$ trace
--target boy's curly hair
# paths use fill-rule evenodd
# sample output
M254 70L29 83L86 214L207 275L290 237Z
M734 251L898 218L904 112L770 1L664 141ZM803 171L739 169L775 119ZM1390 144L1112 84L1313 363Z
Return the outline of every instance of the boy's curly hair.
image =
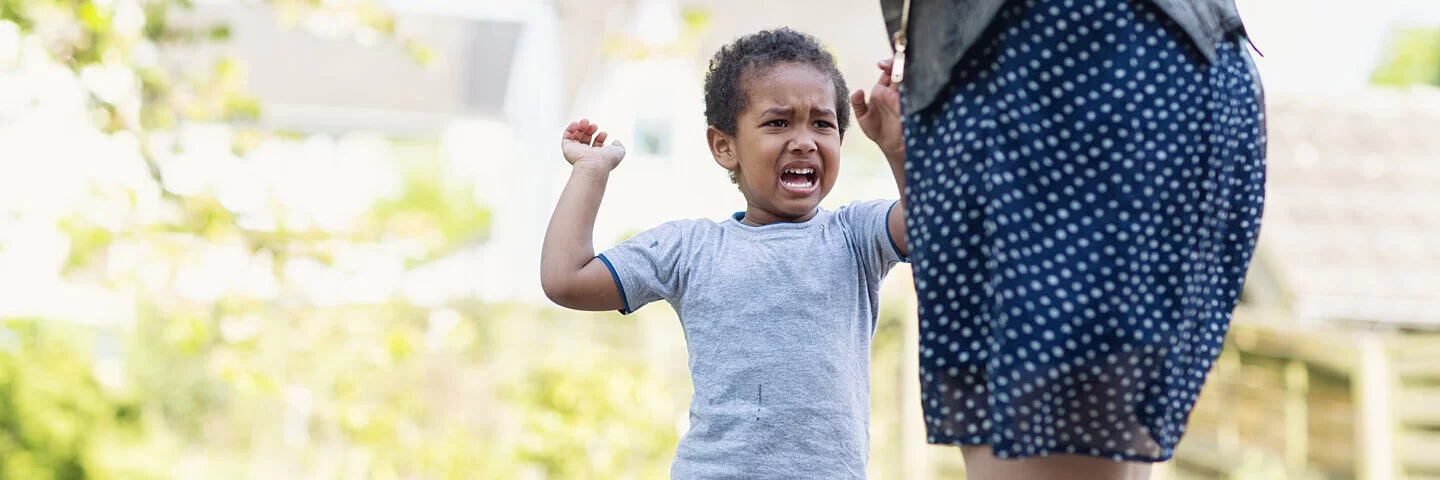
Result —
M708 124L729 135L735 135L737 130L737 118L747 105L748 95L743 86L745 76L757 73L781 63L792 62L814 67L832 80L834 87L838 131L843 136L850 122L849 91L832 55L826 51L814 37L785 27L762 31L741 37L723 47L712 57L704 82L705 115Z

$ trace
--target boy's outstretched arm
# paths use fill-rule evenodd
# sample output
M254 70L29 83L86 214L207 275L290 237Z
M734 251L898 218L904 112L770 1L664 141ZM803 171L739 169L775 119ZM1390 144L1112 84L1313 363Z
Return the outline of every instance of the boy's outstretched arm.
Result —
M905 146L901 121L901 110L898 86L891 82L891 59L884 59L877 64L881 71L881 76L871 91L868 101L863 90L856 90L851 98L852 107L866 136L875 141L884 154L890 166L901 197L900 201L890 212L887 222L889 233L902 255L909 256L908 239L906 235L905 203L904 199L906 183L905 160Z
M565 158L573 166L571 175L560 197L545 234L541 255L541 283L546 296L558 305L571 309L597 311L622 309L626 307L616 284L608 268L595 254L592 241L597 213L611 172L623 158L626 149L617 141L605 146L607 134L587 120L570 123L563 134L561 145Z

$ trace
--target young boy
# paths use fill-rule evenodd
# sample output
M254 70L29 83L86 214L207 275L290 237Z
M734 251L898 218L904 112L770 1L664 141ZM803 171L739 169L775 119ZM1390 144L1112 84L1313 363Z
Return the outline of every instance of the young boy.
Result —
M833 212L817 207L834 185L840 165L840 149L852 103L863 128L885 151L898 186L905 188L898 92L889 82L888 62L881 62L882 77L868 103L860 90L846 103L847 89L831 56L812 37L785 28L745 36L722 48L713 58L704 83L709 147L716 162L727 169L746 200L746 209L723 221L678 220L647 230L596 257L591 241L595 217L610 173L626 154L619 142L606 143L607 135L585 119L567 126L561 148L574 169L554 212L542 248L542 283L547 296L563 307L582 310L618 310L626 314L656 300L667 300L678 313L686 335L694 391L689 430L680 441L672 468L672 478L865 478L868 454L869 352L878 310L878 289L885 274L907 254L903 203L895 201L857 202Z

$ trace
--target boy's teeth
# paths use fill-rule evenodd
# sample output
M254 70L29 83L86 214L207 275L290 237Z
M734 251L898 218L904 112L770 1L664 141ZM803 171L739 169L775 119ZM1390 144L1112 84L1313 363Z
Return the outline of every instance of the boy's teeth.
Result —
M814 169L809 167L797 167L795 168L788 168L784 170L783 175L794 175L798 177L792 177L792 181L788 181L782 176L781 182L787 187L796 188L812 188L815 184Z

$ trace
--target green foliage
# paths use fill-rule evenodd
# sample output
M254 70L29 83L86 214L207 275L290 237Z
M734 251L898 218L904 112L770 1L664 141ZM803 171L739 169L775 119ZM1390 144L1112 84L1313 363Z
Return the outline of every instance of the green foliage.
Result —
M1371 82L1376 85L1393 86L1402 86L1418 84L1427 84L1440 86L1440 29L1428 28L1411 28L1398 31L1394 34L1387 59L1372 75Z
M69 213L54 226L71 240L62 276L104 286L119 285L141 295L137 323L104 332L124 337L123 348L106 361L122 365L123 391L100 387L91 372L99 365L89 355L96 347L84 341L99 333L50 320L11 321L0 329L0 479L166 478L184 450L188 462L244 478L247 465L285 460L308 472L329 459L317 453L319 440L368 453L370 461L346 470L375 478L473 478L499 458L473 455L485 442L478 431L446 425L446 417L432 412L416 371L431 365L423 325L425 309L403 306L296 308L292 295L272 304L229 294L217 300L185 298L173 291L141 288L130 274L109 271L120 257L111 249L119 242L140 242L150 276L173 277L181 265L206 259L207 245L242 245L245 253L274 255L269 280L286 285L284 261L306 259L330 266L337 251L397 237L422 239L428 252L438 255L459 244L483 238L489 223L489 212L477 206L465 186L444 184L445 172L435 169L410 174L401 195L374 208L358 234L317 230L249 229L210 190L188 195L163 190L161 221L136 222L132 217L98 226L92 217ZM260 104L245 93L246 66L228 57L185 71L155 57L178 48L220 42L232 36L226 23L183 24L176 18L191 6L190 0L0 0L0 20L19 26L22 43L39 45L46 59L80 77L96 68L134 77L137 91L115 96L83 91L94 129L102 133L125 132L137 139L151 179L164 186L159 158L179 152L154 138L172 138L183 124L229 123L235 134L229 151L242 157L267 140L298 141L255 129ZM413 38L397 38L393 16L373 0L270 0L283 22L299 25L314 14L346 19L356 32L391 38L422 62L434 61L435 49ZM294 440L290 452L266 450L287 427L319 438ZM337 414L304 410L290 397L308 391ZM448 355L468 354L465 341L447 341ZM88 200L139 202L133 192ZM473 325L463 324L450 330L475 336Z
M607 35L601 46L601 53L605 58L636 60L648 58L693 56L697 54L710 31L713 15L706 7L683 7L681 11L680 35L669 45L652 45L633 35Z
M231 211L217 191L161 191L153 220L138 221L142 192L92 192L83 205L128 201L125 218L100 218L77 207L50 225L68 237L70 249L60 276L70 284L109 290L135 300L134 322L106 328L77 327L54 320L10 320L0 328L0 479L165 478L528 478L665 478L678 436L677 381L616 350L582 355L574 345L538 347L532 341L544 322L543 337L575 330L576 314L546 308L469 302L447 308L407 305L400 297L350 301L340 278L351 265L405 258L411 267L488 238L491 218L473 199L473 186L454 181L437 162L418 161L394 166L404 179L394 195L383 197L348 226L329 230L286 218L291 212L270 203L257 208L276 219L268 229L244 221L257 212ZM245 92L246 65L224 57L185 71L155 57L161 53L224 41L232 35L225 22L198 24L179 21L190 0L0 0L0 18L19 26L23 43L41 45L44 59L80 77L98 68L133 77L136 91L120 96L81 91L95 131L136 139L151 181L164 188L167 162L187 161L179 138L191 125L224 124L230 145L203 146L239 157L239 164L266 142L304 142L305 135L268 132L259 128L260 105ZM423 63L434 60L435 49L397 34L393 17L372 0L268 0L283 24L303 25L311 14L349 19L358 37L386 36ZM686 10L690 31L706 29L708 14ZM613 321L598 329L637 340L625 322ZM419 252L369 254L395 243ZM328 291L342 300L319 304L310 291ZM100 382L95 372L117 366L110 381ZM271 293L255 293L252 284L270 282ZM106 347L91 340L114 337Z
M573 354L536 365L525 377L503 391L501 396L517 407L525 426L517 451L519 461L535 467L548 478L576 479L639 478L668 478L669 457L678 441L675 412L669 407L675 393L658 381L658 376L642 364L611 356Z
M66 233L71 242L70 254L67 260L67 267L74 267L92 264L96 255L100 255L107 246L114 240L114 234L110 231L87 222L73 221L61 223L61 231Z
M400 195L395 198L378 202L369 216L368 237L396 236L421 239L427 248L427 255L415 263L433 259L436 254L445 253L448 247L470 242L481 242L486 239L491 219L489 211L475 204L468 188L445 185L443 177L437 172L420 171L406 175Z
M101 476L121 475L153 479L153 474L104 461L103 450L135 447L143 436L140 407L132 401L121 400L101 387L92 374L92 362L84 340L92 333L80 328L47 321L11 320L0 326L0 339L6 340L0 350L0 479L80 479Z
M222 370L216 376L202 359L210 352L211 339L208 318L195 314L173 318L167 318L150 315L144 315L126 350L125 360L129 369L128 376L138 397L143 399L145 408L156 416L156 420L182 441L194 441L202 438L202 429L208 413L222 411L226 400L234 390L227 385L238 383L231 371Z

